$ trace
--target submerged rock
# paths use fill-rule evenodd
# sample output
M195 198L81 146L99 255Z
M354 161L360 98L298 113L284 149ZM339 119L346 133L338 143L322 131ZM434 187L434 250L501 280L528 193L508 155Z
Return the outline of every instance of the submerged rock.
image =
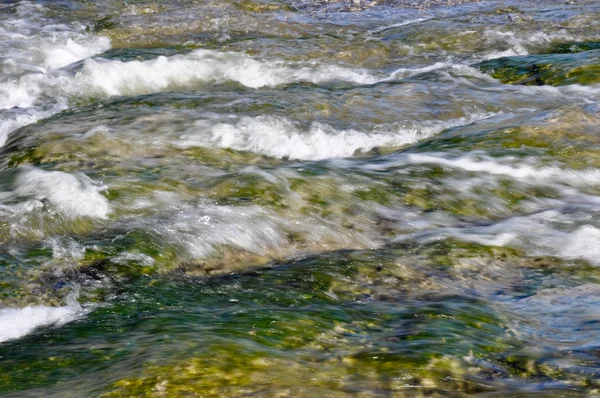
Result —
M598 43L591 43L587 46L583 45L582 50L577 52L573 52L543 55L532 55L500 58L482 62L476 65L482 70L489 73L503 83L511 84L560 86L574 84L588 85L600 82L600 50L595 49Z

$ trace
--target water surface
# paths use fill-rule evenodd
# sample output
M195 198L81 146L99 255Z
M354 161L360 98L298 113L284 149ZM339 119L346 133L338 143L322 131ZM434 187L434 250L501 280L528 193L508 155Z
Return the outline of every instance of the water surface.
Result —
M10 397L252 397L419 397L517 397L594 396L600 387L600 49L600 7L596 1L365 1L227 0L6 2L0 6L0 395Z

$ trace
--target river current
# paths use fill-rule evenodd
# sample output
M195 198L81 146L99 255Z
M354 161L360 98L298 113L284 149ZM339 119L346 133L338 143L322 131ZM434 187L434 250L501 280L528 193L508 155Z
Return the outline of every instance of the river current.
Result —
M593 0L452 0L314 0L167 0L0 1L0 397L590 397L600 395L600 2Z

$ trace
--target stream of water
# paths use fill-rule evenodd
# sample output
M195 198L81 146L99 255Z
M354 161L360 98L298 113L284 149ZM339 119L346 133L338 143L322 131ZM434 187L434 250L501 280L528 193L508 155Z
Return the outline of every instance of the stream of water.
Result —
M596 0L422 0L235 0L51 1L0 1L0 396L13 397L591 397L600 395L600 3Z

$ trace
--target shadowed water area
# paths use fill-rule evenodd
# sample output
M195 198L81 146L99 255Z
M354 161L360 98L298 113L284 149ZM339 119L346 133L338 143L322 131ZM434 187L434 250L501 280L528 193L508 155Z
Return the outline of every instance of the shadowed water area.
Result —
M335 0L82 1L0 1L0 397L588 397L600 394L600 4L596 1Z

